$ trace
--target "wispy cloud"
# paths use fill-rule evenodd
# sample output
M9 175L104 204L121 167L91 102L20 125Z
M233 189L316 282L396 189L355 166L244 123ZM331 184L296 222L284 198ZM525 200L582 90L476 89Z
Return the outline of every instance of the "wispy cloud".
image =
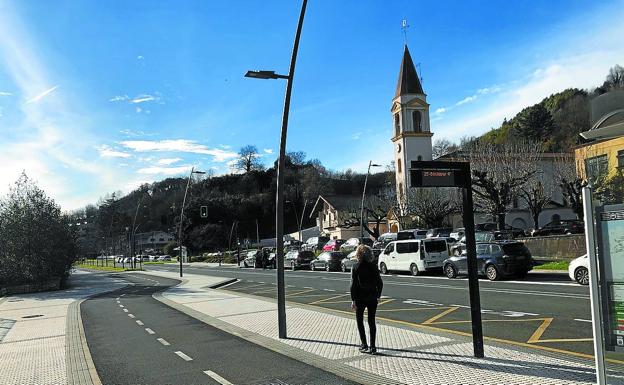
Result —
M184 174L188 173L192 166L190 165L184 165L186 166L172 167L152 167L142 168L136 171L141 174L160 175L164 175L168 176Z
M98 151L100 155L100 157L109 158L127 158L131 157L131 154L125 152L119 151L116 150L106 145L103 145L98 148Z
M125 101L129 100L129 99L128 95L119 95L115 96L110 99L109 98L109 102L114 102Z
M273 154L274 150L273 152L273 149L263 149L263 152L266 154Z
M140 95L132 99L130 102L135 104L142 103L150 101L155 101L160 99L161 98L152 95L146 94L142 95Z
M53 92L58 88L58 85L50 88L40 93L26 101L25 104L28 104L37 102L41 100Z
M361 138L362 132L356 132L351 135L351 138L354 140L359 140Z
M182 152L208 155L213 156L213 160L217 162L222 162L237 157L237 153L216 148L210 148L195 141L182 139L177 139L173 140L147 141L146 140L136 141L124 141L120 142L121 145L136 152Z
M182 160L182 158L164 158L157 161L157 165L170 165L174 163L176 163Z
M474 94L466 97L450 106L437 108L434 113L434 114L439 116L455 108L475 101L479 98L486 95L490 94L494 94L499 92L502 90L502 86L498 85L494 85L494 86L482 88L477 90Z
M12 96L13 94L14 93L4 91L0 91L0 96Z
M109 99L109 102L127 102L131 104L139 104L147 102L159 102L163 103L161 100L161 95L158 91L153 94L141 94L131 98L127 94L121 95L117 95Z

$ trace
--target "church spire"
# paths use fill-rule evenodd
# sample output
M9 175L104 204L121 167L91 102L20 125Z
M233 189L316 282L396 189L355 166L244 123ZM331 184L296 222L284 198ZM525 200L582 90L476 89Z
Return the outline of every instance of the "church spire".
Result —
M407 46L406 44L402 61L397 86L394 98L408 94L424 94L424 92Z

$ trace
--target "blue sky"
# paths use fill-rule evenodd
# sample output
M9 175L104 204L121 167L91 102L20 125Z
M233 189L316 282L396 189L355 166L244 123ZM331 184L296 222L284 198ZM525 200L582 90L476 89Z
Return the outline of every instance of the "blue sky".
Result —
M273 163L277 151L284 90L284 81L247 79L242 76L249 69L266 69L286 73L300 4L296 1L72 1L0 0L0 184L2 194L23 169L67 210L92 203L109 191L129 191L140 184L187 173L191 166L226 174L238 148L250 143L257 146L267 164ZM357 1L309 0L294 84L288 143L289 149L303 151L332 169L364 169L369 159L388 165L392 157L390 107L402 54L401 19L408 19L407 41L413 58L420 66L431 109L433 137L456 140L465 135L478 135L553 92L574 86L586 88L601 84L610 66L624 63L624 0L591 2L578 0L530 1Z

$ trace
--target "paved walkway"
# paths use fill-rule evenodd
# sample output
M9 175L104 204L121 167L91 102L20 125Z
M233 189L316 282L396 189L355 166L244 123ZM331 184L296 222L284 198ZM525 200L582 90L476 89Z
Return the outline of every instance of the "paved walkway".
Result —
M381 384L595 384L595 377L592 362L574 357L493 343L485 343L486 359L473 359L471 340L465 337L425 329L403 328L380 323L378 327L378 348L382 355L372 356L359 353L357 349L359 342L354 318L293 303L287 305L288 339L280 340L277 334L277 312L274 300L226 291L227 286L220 290L209 289L213 285L224 282L224 278L185 274L183 284L155 296L160 300L203 321L282 353L361 383ZM612 373L610 384L624 384L624 373ZM148 272L154 275L175 278L178 274L167 272Z
M85 355L84 338L81 338L81 326L79 304L82 299L95 294L116 289L127 285L125 281L99 277L95 280L93 274L79 271L72 276L69 289L59 291L17 295L0 298L0 384L7 385L16 384L86 384L99 382L90 365L90 361Z

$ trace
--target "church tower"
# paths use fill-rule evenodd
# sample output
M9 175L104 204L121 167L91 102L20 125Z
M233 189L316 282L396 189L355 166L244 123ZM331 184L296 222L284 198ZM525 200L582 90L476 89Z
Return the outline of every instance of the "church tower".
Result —
M432 160L432 134L430 130L429 105L426 101L426 97L406 44L401 65L395 94L392 102L393 134L392 140L394 147L394 154L396 177L397 197L402 200L409 186L409 170L411 162L419 160L426 161Z

